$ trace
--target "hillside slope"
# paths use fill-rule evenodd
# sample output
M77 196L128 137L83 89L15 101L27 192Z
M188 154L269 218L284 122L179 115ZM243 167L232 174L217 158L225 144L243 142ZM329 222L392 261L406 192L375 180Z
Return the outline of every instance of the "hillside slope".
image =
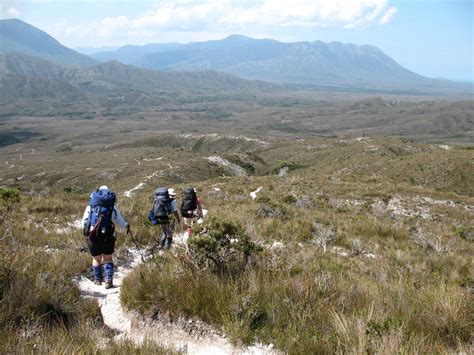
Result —
M214 136L201 139L148 130L151 141L118 129L120 119L107 126L102 122L68 120L65 128L55 120L54 133L0 148L0 153L8 164L2 175L1 201L21 193L21 201L14 201L6 224L0 224L0 235L6 235L0 246L2 298L0 324L8 336L0 338L0 346L7 353L64 352L167 353L153 348L153 333L138 332L141 323L121 316L119 300L155 333L166 330L166 343L181 348L184 342L176 340L174 329L183 324L184 336L201 342L211 324L235 344L272 344L276 351L293 354L342 352L381 353L471 353L472 343L473 243L474 190L471 148L457 147L447 150L432 144L407 143L396 139L360 137L341 139L276 140L249 141L249 137ZM107 290L89 281L90 257L83 246L80 220L91 191L104 182L117 193L118 206L132 229L136 239L117 228L115 289ZM182 235L175 235L172 250L159 252L156 247L159 231L145 220L156 186L169 186L179 191L186 186L196 187L210 217L196 225L185 247ZM246 169L249 176L239 176L208 159L216 154ZM132 323L138 335L146 335L150 342L138 343L148 349L134 349L133 343L120 343L117 334L133 334ZM215 153L215 139L227 144ZM146 250L155 250L155 257L148 260ZM81 135L70 127L81 124ZM142 259L142 265L123 276ZM101 316L96 299L107 316Z
M228 74L211 71L201 72L161 72L139 68L112 61L83 68L61 65L38 58L14 52L10 52L0 55L0 75L4 83L8 82L9 93L2 91L1 98L12 97L10 92L16 92L14 97L21 97L22 93L29 92L28 98L35 97L33 89L42 86L49 87L52 91L55 86L45 82L55 81L72 86L84 92L100 94L113 92L120 93L127 92L131 90L145 91L149 93L164 91L166 92L177 91L269 89L273 89L273 85L263 82L244 80ZM32 86L25 92L24 88L33 82L30 78L35 78L35 83L44 82L41 86ZM49 91L51 98L62 94L60 86L56 86L57 92ZM15 80L10 79L15 76ZM40 96L45 96L43 92Z
M4 20L0 20L0 53L14 51L38 57L58 63L72 65L85 66L94 64L97 61L85 55L84 55L64 46L45 32L18 19L8 19Z

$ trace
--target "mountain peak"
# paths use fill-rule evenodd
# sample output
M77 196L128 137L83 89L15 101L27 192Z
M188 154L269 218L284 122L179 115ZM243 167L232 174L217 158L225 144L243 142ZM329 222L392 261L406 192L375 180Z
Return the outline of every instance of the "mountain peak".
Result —
M228 36L223 39L225 41L232 41L249 40L255 40L255 39L248 37L244 35L238 34L233 34Z

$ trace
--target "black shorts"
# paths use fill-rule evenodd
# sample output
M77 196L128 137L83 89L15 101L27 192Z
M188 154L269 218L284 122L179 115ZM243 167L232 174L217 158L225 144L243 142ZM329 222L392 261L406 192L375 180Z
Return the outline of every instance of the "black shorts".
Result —
M110 236L112 237L100 238L96 237L90 238L87 239L88 243L88 246L90 253L93 257L98 256L102 254L110 255L114 253L115 242L116 238L115 236Z

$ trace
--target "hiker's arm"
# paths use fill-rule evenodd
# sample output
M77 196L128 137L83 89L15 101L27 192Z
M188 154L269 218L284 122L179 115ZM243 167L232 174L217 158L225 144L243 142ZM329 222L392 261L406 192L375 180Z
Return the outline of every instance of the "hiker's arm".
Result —
M128 224L124 219L120 212L117 208L114 208L114 212L112 218L113 223L123 229L129 229L129 225Z
M203 214L202 204L200 199L198 199L197 208L198 206L198 215L199 219L202 219L204 217Z
M90 206L88 205L85 210L82 218L82 226L85 226L88 221L90 213Z
M180 222L181 224L181 215L180 215L178 207L177 202L176 200L172 200L171 204L174 217L175 217L179 224Z
M89 222L91 208L90 205L88 205L85 210L82 219L82 233L84 236L88 236L89 234L90 228L91 226L89 225L90 221Z

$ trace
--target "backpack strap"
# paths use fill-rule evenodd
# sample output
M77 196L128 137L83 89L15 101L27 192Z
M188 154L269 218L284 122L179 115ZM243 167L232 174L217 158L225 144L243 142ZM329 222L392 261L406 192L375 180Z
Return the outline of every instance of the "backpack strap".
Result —
M99 229L103 216L101 213L98 218L96 223L90 231L88 235L89 239L92 235L97 234L97 233Z

